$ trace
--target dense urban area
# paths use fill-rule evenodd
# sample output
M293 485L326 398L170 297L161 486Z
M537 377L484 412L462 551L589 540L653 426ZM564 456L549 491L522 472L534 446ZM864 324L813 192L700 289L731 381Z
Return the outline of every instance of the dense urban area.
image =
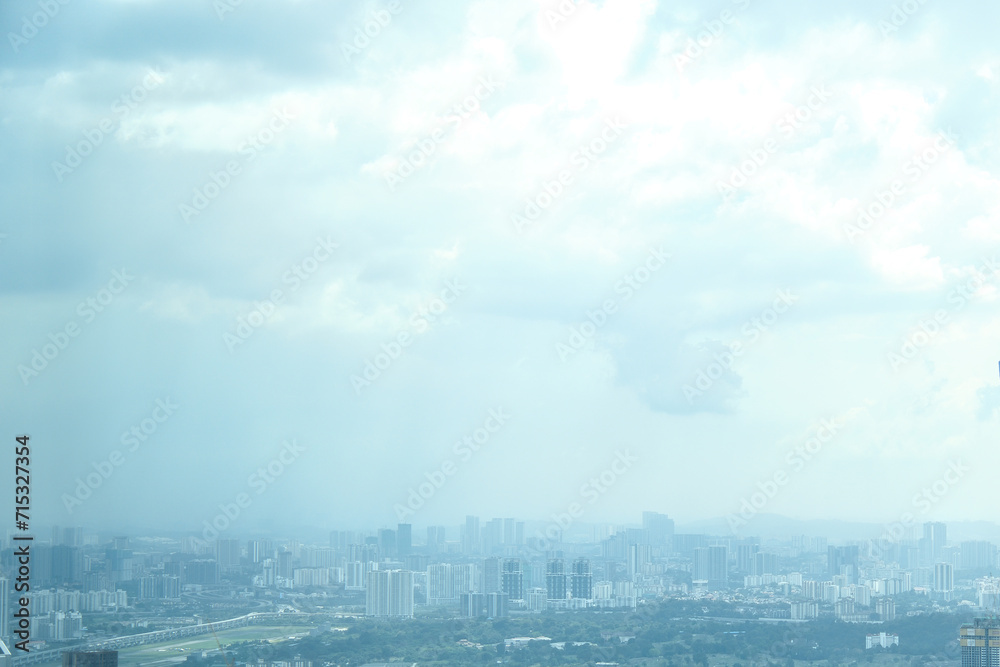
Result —
M645 511L640 527L592 526L592 540L571 541L551 525L469 516L461 527L430 526L417 535L409 523L369 532L333 531L321 545L292 539L238 539L208 528L200 537L106 537L75 528L54 528L50 542L39 540L33 549L30 612L30 652L13 650L14 665L58 663L65 651L122 650L122 663L129 663L127 652L186 640L153 656L137 653L131 664L184 663L197 667L243 664L346 665L397 662L408 664L648 665L962 664L962 652L1000 652L1000 580L991 576L997 564L997 547L990 541L949 542L945 523L924 523L907 536L833 544L823 537L796 536L784 540L677 533L668 515ZM2 635L13 647L18 595L10 586L16 564L12 547L4 551Z

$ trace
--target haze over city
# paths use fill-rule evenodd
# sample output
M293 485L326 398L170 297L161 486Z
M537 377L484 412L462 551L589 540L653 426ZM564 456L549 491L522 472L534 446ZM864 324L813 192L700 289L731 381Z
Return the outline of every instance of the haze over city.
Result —
M0 224L0 300L7 323L0 334L0 415L9 437L30 432L34 449L32 502L38 521L104 531L200 531L226 504L247 493L238 532L285 533L397 525L457 525L469 514L547 521L579 502L581 523L633 524L643 509L669 513L680 524L722 526L750 502L756 514L888 526L910 512L915 521L980 521L969 533L993 531L999 409L997 90L1000 63L991 33L1000 9L992 3L782 3L608 2L457 2L431 8L397 3L220 3L106 0L56 5L32 31L36 2L5 2L0 12L8 37L0 67L3 220Z
M654 666L671 667L997 667L1000 663L1000 528L996 507L1000 405L1000 58L997 3L903 0L800 3L759 0L465 0L424 4L404 0L5 0L0 7L0 417L10 464L0 483L10 514L0 529L0 667Z

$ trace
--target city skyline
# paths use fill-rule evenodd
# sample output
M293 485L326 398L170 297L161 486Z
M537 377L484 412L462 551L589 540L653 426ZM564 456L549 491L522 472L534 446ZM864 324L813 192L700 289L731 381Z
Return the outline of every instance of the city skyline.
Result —
M994 153L1000 65L987 29L1000 10L990 3L782 5L778 25L767 7L739 0L712 9L690 0L458 2L445 13L395 2L204 3L193 0L99 0L88 13L71 3L13 0L0 9L5 29L0 137L6 155L0 187L7 213L0 227L0 305L17 323L0 332L0 414L10 436L31 434L33 513L41 523L190 530L235 503L246 531L338 523L453 522L465 513L549 517L580 504L583 522L619 521L652 506L688 522L762 515L889 524L910 513L916 521L998 521L991 504L1000 405L997 236L1000 185Z
M1000 449L1000 58L997 2L678 0L267 0L0 0L0 422L9 462L0 493L14 503L0 531L0 638L0 667L332 667L342 665L661 665L665 667L1000 665Z
M1000 528L989 522L951 522L931 521L884 524L857 522L818 521L800 522L763 514L745 529L731 530L731 524L721 517L711 522L684 523L665 513L645 510L630 521L612 522L575 521L567 514L541 519L517 517L491 517L467 514L461 522L426 523L402 521L371 525L313 527L305 530L289 529L275 531L239 529L221 522L211 527L203 523L200 529L160 531L147 528L136 532L124 526L114 529L59 525L42 527L38 534L42 543L82 545L96 540L115 541L125 536L143 539L189 540L202 547L219 542L244 542L259 539L322 542L334 535L364 536L381 541L385 535L395 543L424 547L434 544L451 544L466 554L480 549L483 542L489 545L539 543L584 544L619 532L640 530L659 535L702 535L725 540L757 539L782 540L805 537L820 537L836 544L918 541L928 545L932 558L940 553L945 535L953 542L980 541L1000 541ZM654 521L665 522L651 528ZM397 538L397 530L406 532ZM7 531L8 541L14 533Z
M339 633L416 633L410 642L378 649L393 652L444 650L453 644L478 652L495 645L497 652L526 650L535 641L561 652L567 644L604 657L644 654L652 637L677 636L681 642L666 655L712 653L749 659L757 654L894 659L890 654L970 660L990 648L1000 611L999 540L969 540L941 522L923 522L908 534L839 541L822 535L793 535L782 538L682 533L670 515L645 510L633 525L610 527L588 539L571 539L552 530L532 536L530 523L513 517L486 519L469 514L460 525L333 530L318 541L306 536L244 538L233 533L207 541L191 535L101 535L74 525L38 530L31 551L31 592L27 603L8 593L13 571L4 564L0 585L0 616L21 604L31 621L0 631L21 650L27 631L34 645L29 664L46 664L71 651L124 651L135 660L134 650L163 652L184 639L211 632L216 639L228 629L267 626L276 622L313 627L286 638L317 637L308 654L316 659L333 654L344 656L366 645ZM714 626L716 636L745 635L738 643L705 646L683 639L689 628ZM453 639L437 646L429 626L461 623ZM776 653L772 632L778 624L796 637ZM6 539L0 563L12 562L17 539ZM560 664L582 664L569 655Z
M534 518L515 516L465 515L458 521L389 520L375 524L340 522L327 522L323 525L256 526L238 521L215 523L225 527L210 529L205 520L198 526L163 529L152 526L75 526L72 530L82 531L94 538L112 539L118 535L158 535L174 539L189 537L208 543L220 539L247 539L255 537L281 540L295 534L313 540L321 540L335 531L377 535L380 530L395 529L400 525L412 525L412 544L426 544L428 531L442 529L442 540L462 545L466 519L475 516L483 524L492 521L516 521L526 537L543 538L547 530L559 529L569 542L584 542L588 537L621 529L643 527L642 515L649 511L624 514L622 520L596 521L571 518L566 522L567 513ZM765 539L783 539L798 535L826 536L838 543L861 539L920 539L927 525L939 523L949 526L949 533L964 540L1000 540L1000 525L990 521L938 521L922 520L916 515L909 521L874 522L826 520L802 520L764 513L757 514L744 524L732 521L739 515L722 516L700 521L683 521L672 514L653 512L671 518L676 533L713 535L730 538L758 537ZM64 531L70 523L43 526L38 534L45 540L51 530ZM214 519L225 518L225 513L217 509ZM7 539L15 533L8 529Z

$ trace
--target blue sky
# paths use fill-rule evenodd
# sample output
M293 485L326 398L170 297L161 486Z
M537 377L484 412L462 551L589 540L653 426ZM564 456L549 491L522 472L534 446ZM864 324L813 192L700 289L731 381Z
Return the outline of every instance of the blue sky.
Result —
M998 124L1000 56L991 32L1000 11L994 3L869 3L566 1L454 2L432 8L404 2L6 1L0 9L0 150L2 156L0 408L5 435L32 434L32 503L42 523L200 530L244 492L250 500L228 531L393 525L402 514L416 525L456 523L467 513L544 519L580 501L584 521L633 522L648 508L688 521L731 515L777 476L785 480L761 510L793 517L893 522L908 511L922 520L991 520L1000 390ZM595 495L590 485L626 450L637 460ZM939 488L928 508L915 498L957 463L972 469ZM837 429L801 454L826 421ZM437 481L414 510L406 498ZM478 450L456 445L480 430Z

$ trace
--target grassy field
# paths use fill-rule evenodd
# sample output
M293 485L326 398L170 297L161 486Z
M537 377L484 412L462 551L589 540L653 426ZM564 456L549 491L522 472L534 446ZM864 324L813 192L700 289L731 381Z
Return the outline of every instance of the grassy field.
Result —
M224 648L233 643L255 640L285 641L292 637L301 637L308 634L309 628L300 626L250 626L217 632L218 640L210 633L201 636L185 638L173 641L128 648L119 651L119 665L158 665L165 667L169 664L183 662L190 653L203 651L218 652L220 643ZM43 663L40 667L60 667L60 662Z

